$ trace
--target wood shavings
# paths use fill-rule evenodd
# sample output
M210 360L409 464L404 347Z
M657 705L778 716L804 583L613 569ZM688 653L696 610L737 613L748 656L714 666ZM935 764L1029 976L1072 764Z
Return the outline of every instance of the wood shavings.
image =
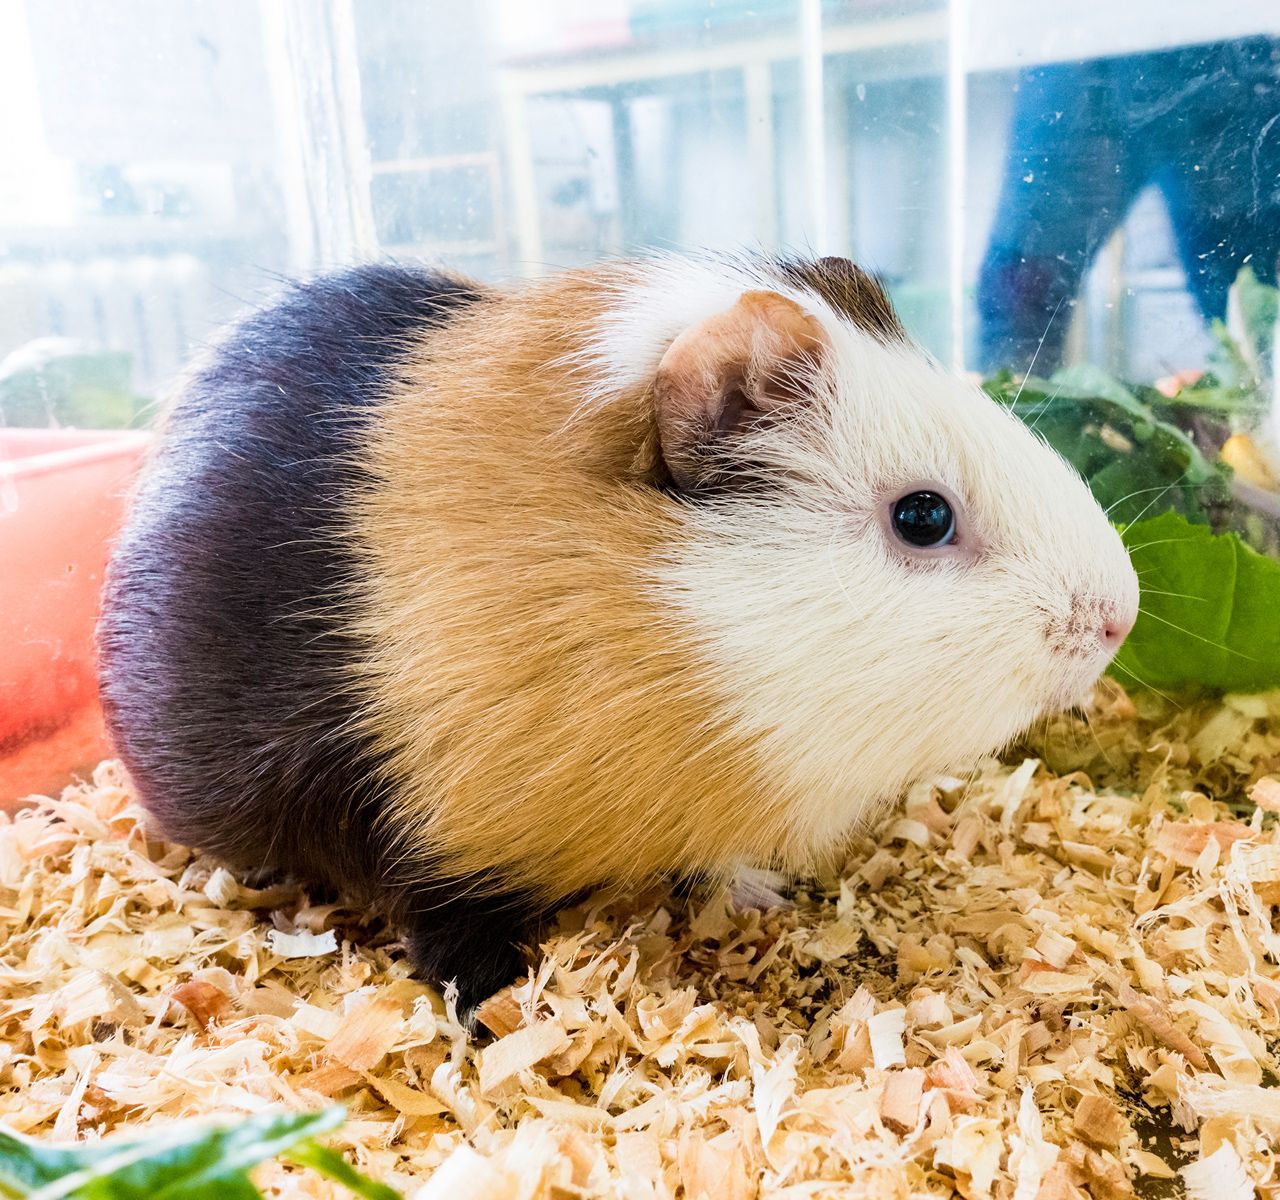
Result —
M1041 1115L1035 1103L1033 1088L1023 1087L1020 1098L1016 1129L1012 1137L1009 1158L1009 1171L1014 1181L1013 1200L1035 1200L1040 1195L1045 1176L1058 1158L1059 1147L1045 1140Z
M1041 960L1057 970L1065 967L1076 951L1077 945L1072 939L1049 929L1044 929L1032 948Z
M889 1073L885 1081L880 1101L880 1118L887 1127L899 1133L904 1133L914 1128L920 1113L924 1084L924 1073L919 1067Z
M1249 794L1251 800L1258 808L1271 812L1280 812L1280 777L1272 775L1267 775L1258 780L1251 788Z
M569 1039L564 1029L555 1020L543 1020L513 1032L480 1051L478 1065L480 1093L486 1095L492 1094L518 1074L566 1048Z
M1162 826L1155 841L1155 849L1171 858L1180 866L1198 868L1207 849L1213 852L1206 864L1209 870L1216 864L1222 851L1229 848L1236 841L1250 838L1253 832L1247 827L1235 822L1216 822L1212 823L1167 823Z
M867 1021L873 1060L876 1069L883 1071L892 1067L905 1065L906 1061L903 1041L906 1014L904 1009L891 1009L876 1014Z
M1209 1064L1202 1050L1167 1016L1158 1003L1147 996L1140 995L1126 982L1117 989L1119 1003L1142 1023L1157 1039L1183 1055L1192 1065L1201 1070L1207 1069Z
M206 1030L211 1022L225 1015L231 1007L231 998L225 991L208 981L193 979L172 988L168 994L176 1002L180 1004L190 1013L202 1030Z
M250 886L224 867L149 836L118 767L103 765L91 783L0 823L0 1121L41 1137L95 1137L181 1119L342 1101L351 1114L333 1144L409 1197L511 1200L822 1196L1056 1200L1143 1195L1144 1180L1184 1182L1189 1198L1279 1194L1280 1048L1280 823L1280 697L1159 711L1105 683L1087 726L1061 717L1007 766L989 763L968 779L918 783L876 834L854 838L843 861L793 889L760 872L691 902L656 889L623 902L596 897L569 911L540 948L532 974L479 1007L479 1035L462 1028L448 998L412 979L394 935L366 913L316 901L294 885ZM272 1196L336 1197L327 1183L272 1163L258 1177Z
M306 932L287 933L277 930L271 930L267 936L268 947L271 951L287 959L318 957L329 954L338 949L332 929L318 934Z
M1114 1102L1102 1095L1090 1093L1081 1097L1073 1116L1073 1131L1093 1144L1114 1149L1119 1146L1122 1137L1126 1131L1126 1122Z
M505 990L496 994L477 1007L476 1018L478 1023L500 1038L512 1033L521 1027L524 1017L523 1010L518 1000L511 990Z
M377 1065L385 1056L397 1040L402 1028L401 1007L395 1000L383 997L361 1004L345 1016L329 1040L325 1051L334 1059L353 1070L364 1071Z
M1230 1143L1223 1143L1213 1154L1188 1165L1182 1169L1188 1200L1254 1200L1255 1190L1238 1155Z

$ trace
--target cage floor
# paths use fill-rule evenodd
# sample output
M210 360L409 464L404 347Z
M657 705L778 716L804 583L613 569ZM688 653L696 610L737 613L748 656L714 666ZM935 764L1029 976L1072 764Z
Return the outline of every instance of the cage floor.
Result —
M0 823L0 1122L49 1139L94 1137L190 1117L342 1101L350 1117L332 1140L370 1173L414 1195L441 1198L951 1196L1057 1200L1077 1196L1278 1196L1280 947L1273 906L1279 902L1280 699L1254 698L1139 718L1124 693L1107 688L1089 720L1056 719L1028 746L1032 757L917 789L875 835L851 843L846 861L793 894L794 907L740 907L750 888L687 901L660 892L567 910L526 981L485 1003L481 1036L468 1036L441 995L411 978L390 932L292 886L250 888L211 861L148 837L118 767ZM257 1177L271 1195L339 1195L297 1168L270 1163Z

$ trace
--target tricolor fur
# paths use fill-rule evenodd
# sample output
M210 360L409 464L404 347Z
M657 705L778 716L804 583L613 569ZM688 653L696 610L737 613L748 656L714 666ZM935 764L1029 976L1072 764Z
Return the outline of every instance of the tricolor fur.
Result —
M212 850L371 889L410 927L417 963L436 977L459 976L474 1001L514 969L512 943L525 919L594 884L629 885L663 873L714 874L748 862L803 866L923 774L962 767L1007 741L1039 713L1079 698L1101 669L1094 628L1106 614L1136 605L1136 582L1117 537L1077 476L1018 421L911 347L877 284L849 263L664 258L595 268L508 293L429 274L376 267L305 287L241 327L185 389L114 563L104 629L104 689L118 742L146 797L172 831ZM965 516L961 541L944 556L902 552L885 523L894 496L929 484L945 492Z

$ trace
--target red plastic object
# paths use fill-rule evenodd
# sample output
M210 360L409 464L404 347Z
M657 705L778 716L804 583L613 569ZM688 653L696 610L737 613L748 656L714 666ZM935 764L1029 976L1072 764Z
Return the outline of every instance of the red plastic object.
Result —
M95 682L93 635L109 546L122 521L128 492L150 437L147 433L61 430L0 429L0 810L29 794L53 792L108 753Z

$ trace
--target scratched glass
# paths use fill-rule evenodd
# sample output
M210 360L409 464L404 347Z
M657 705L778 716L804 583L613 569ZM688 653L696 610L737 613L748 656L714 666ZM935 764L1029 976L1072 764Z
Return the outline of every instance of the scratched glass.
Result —
M144 421L162 385L216 326L287 276L377 254L440 259L487 279L520 276L646 248L782 246L855 256L882 275L916 335L945 360L986 369L1087 360L1136 378L1202 365L1211 346L1205 323L1225 313L1226 285L1244 261L1271 280L1280 249L1277 55L1280 21L1270 0L1241 0L1224 13L1187 3L1075 4L1054 13L1010 0L875 3L868 0L583 0L540 6L513 0L347 0L337 3L143 0L121 8L77 0L0 1L0 97L9 133L0 163L0 354L7 373L70 353L114 355L96 368L115 398L90 413L53 389L41 399L0 391L0 416L8 425Z

